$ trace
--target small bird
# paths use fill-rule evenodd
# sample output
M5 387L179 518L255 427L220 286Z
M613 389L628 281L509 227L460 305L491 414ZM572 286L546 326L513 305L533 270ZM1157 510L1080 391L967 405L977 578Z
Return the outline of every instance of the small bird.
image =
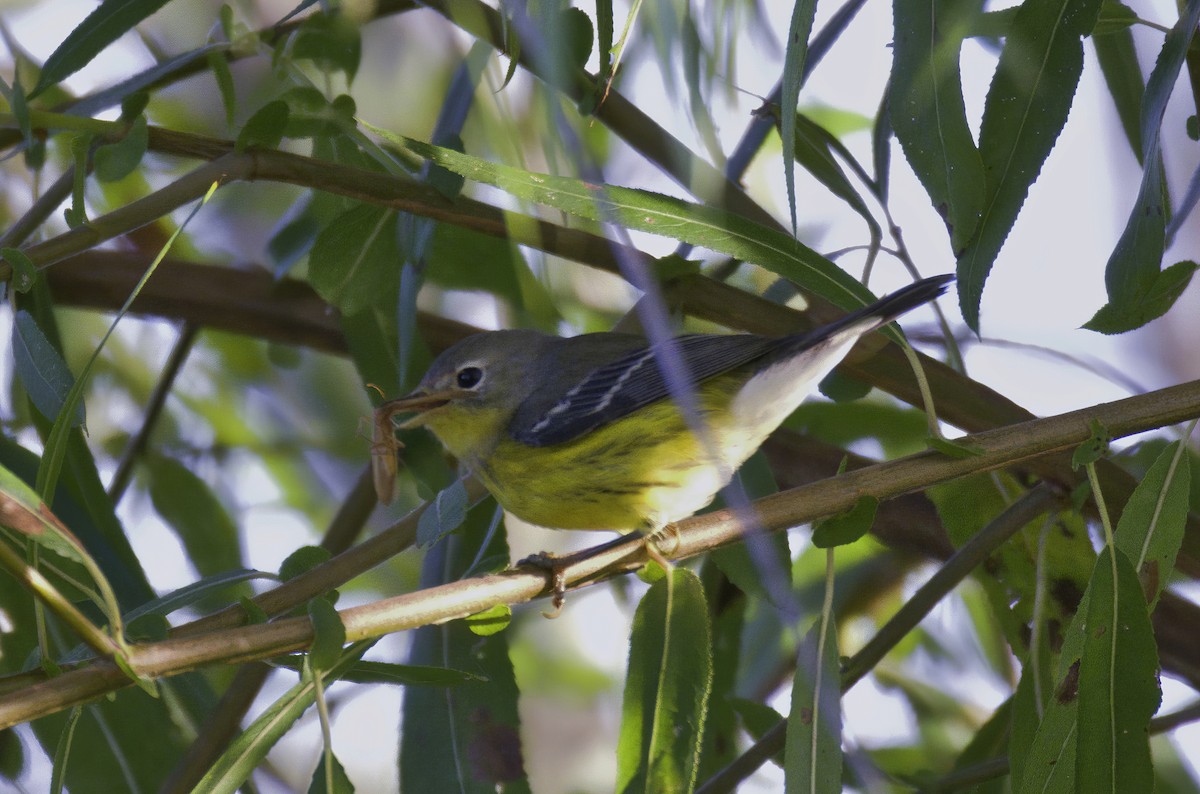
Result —
M705 507L774 430L798 407L862 336L944 293L953 276L943 274L916 282L827 326L808 332L775 337L750 334L690 334L672 340L694 388L694 418L678 407L660 363L659 350L638 335L606 332L563 338L528 330L489 331L466 338L438 356L412 394L383 403L376 411L377 486L385 502L394 482L396 443L392 421L397 414L414 413L400 428L427 427L460 463L477 476L505 510L530 523L556 529L638 531L651 534Z

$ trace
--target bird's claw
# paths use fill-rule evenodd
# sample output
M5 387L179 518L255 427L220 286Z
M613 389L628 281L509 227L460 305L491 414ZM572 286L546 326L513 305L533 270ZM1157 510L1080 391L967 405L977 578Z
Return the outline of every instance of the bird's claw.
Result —
M552 597L552 611L542 611L543 616L549 619L557 618L562 612L565 603L566 583L566 568L570 561L566 559L557 557L549 552L538 552L519 561L516 567L530 567L538 569L546 574L550 584Z

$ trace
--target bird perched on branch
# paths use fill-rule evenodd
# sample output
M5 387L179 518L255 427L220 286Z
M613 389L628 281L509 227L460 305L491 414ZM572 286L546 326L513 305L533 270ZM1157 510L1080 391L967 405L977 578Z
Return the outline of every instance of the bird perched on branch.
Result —
M485 332L464 339L438 356L412 394L383 403L376 411L377 486L386 501L394 478L396 445L392 417L413 414L400 428L426 426L461 463L479 478L504 509L530 523L557 529L637 531L651 534L709 504L737 470L863 336L942 294L954 276L942 275L916 282L831 324L809 332L774 337L749 334L690 334L670 340L691 395L672 394L666 370L673 358L640 336L608 332L561 338L527 330Z

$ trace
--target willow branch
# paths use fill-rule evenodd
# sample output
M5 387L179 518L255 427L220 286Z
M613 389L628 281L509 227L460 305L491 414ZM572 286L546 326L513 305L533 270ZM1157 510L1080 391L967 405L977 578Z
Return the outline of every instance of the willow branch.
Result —
M886 499L972 474L1006 467L1038 456L1073 448L1090 437L1089 420L1100 420L1115 439L1200 416L1200 380L1143 395L967 437L966 442L981 449L983 454L961 459L949 458L931 450L763 498L753 505L756 523L768 531L777 531L850 509L863 495ZM543 573L511 569L501 573L451 583L341 611L349 642L468 616L498 604L520 604L549 593ZM307 618L286 618L267 624L212 630L238 617L234 616L202 620L168 640L130 648L130 666L141 676L155 678L175 675L212 664L250 661L302 649L312 640L312 630ZM0 705L0 727L16 724L86 701L130 683L111 662L100 661L10 694ZM378 536L327 562L321 577L303 583L303 593L295 592L299 578L259 597L278 610L339 585L349 573L380 560L379 550L364 551ZM741 527L730 511L723 510L679 522L679 541L669 552L672 559L687 558L742 539ZM568 585L575 587L636 569L647 559L641 540L635 537L622 546L606 548L577 560L565 571Z

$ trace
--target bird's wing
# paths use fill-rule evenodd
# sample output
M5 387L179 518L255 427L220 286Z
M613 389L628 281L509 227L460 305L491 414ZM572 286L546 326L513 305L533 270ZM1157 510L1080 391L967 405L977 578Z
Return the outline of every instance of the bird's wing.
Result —
M547 395L532 399L519 409L510 427L510 433L515 440L533 446L545 446L569 441L669 395L670 390L656 357L654 347L642 345L590 371L555 399L546 399ZM678 337L674 341L692 382L699 382L758 358L785 343L785 339L746 334L724 335L697 334ZM563 355L569 356L569 347L563 350Z

